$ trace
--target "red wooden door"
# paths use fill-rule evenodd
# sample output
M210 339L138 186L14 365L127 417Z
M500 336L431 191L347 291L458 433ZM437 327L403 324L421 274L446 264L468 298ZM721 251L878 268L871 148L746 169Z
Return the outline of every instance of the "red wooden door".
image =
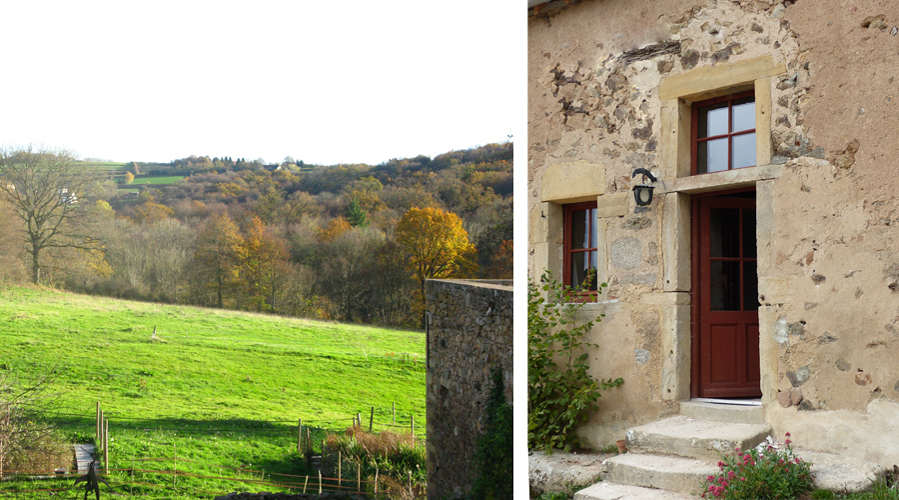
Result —
M694 384L694 396L709 398L761 397L760 381L759 337L755 192L749 192L736 195L696 198L696 213L698 232L694 241L698 246L695 278L698 319L696 329L698 348L698 366L694 368L694 377L698 376L698 384Z

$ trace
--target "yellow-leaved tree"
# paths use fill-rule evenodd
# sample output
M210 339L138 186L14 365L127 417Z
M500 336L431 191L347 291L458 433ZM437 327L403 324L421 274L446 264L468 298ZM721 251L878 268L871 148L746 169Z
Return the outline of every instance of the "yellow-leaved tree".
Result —
M470 243L468 234L463 227L461 218L454 213L431 207L421 208L412 207L406 212L395 228L396 241L406 252L408 256L407 263L419 281L422 305L424 301L424 282L428 279L455 277L461 277L473 274L475 265L472 258L474 254L474 246Z

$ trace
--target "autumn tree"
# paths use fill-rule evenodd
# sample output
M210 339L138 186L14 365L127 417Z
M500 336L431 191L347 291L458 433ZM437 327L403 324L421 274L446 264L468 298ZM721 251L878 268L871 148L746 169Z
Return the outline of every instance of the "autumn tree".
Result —
M253 310L274 312L276 297L283 283L282 277L288 272L287 260L288 254L286 241L273 232L272 228L265 225L259 217L253 216L247 228L243 246L244 261L241 280L245 293L247 303Z
M422 301L424 297L424 284L427 279L451 277L464 267L471 265L471 257L474 249L464 228L460 217L453 213L434 208L425 208L421 209L412 207L408 210L397 225L395 232L397 243L406 250L408 257L408 264L419 282Z
M245 259L245 248L243 238L236 224L225 214L215 214L210 218L205 227L198 236L196 244L196 257L206 288L214 293L216 300L216 305L220 308L224 308L224 297L232 292L239 284L240 268Z
M23 222L25 229L25 246L30 265L31 282L39 284L45 255L49 250L59 248L77 248L87 250L94 248L96 243L90 232L86 227L87 219L86 215L91 204L79 199L95 179L94 171L86 165L78 164L72 153L62 150L31 146L20 148L8 148L0 150L0 191L13 207L17 218Z

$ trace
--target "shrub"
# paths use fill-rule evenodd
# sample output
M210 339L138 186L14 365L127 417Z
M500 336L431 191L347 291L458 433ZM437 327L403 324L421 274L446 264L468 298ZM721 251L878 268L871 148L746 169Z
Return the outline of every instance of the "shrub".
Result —
M361 469L360 474L368 481L373 481L377 470L381 491L392 492L398 497L411 493L408 488L409 473L415 489L421 489L427 480L426 453L424 442L415 440L411 434L398 434L387 431L375 434L366 432L358 425L346 429L345 434L328 434L323 447L323 454L326 450L332 456L340 451L343 459L359 465ZM332 476L336 476L336 462L328 472ZM345 470L354 477L355 470Z
M567 451L579 445L576 427L588 419L587 411L599 409L594 403L601 395L600 391L623 384L622 378L595 381L588 373L589 365L586 347L600 347L585 341L583 337L600 318L580 323L576 318L576 313L584 305L583 298L579 293L588 287L591 276L582 288L573 288L556 281L547 270L541 278L541 285L528 282L528 444L530 449L540 449L550 452L557 447ZM597 287L600 291L607 284L603 283Z
M730 500L735 499L791 499L812 489L814 479L810 469L811 464L795 456L791 445L790 434L786 433L785 449L776 449L771 444L743 452L738 446L733 453L724 455L718 463L720 473L708 476L702 497Z
M500 366L492 374L493 385L486 404L486 428L484 434L477 438L474 462L476 476L469 497L473 499L512 499L513 487L513 428L512 407L505 399L503 370Z

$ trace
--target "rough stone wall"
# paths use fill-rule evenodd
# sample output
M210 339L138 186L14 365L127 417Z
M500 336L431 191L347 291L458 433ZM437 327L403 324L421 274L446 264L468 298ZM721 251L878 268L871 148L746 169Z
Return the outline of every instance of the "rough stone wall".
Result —
M474 478L472 462L476 439L482 433L485 420L484 407L492 385L491 376L495 368L502 367L505 379L505 395L508 402L512 402L513 367L512 362L512 280L478 281L452 280L430 280L425 283L428 320L427 422L428 444L428 498L435 499L460 496L468 491Z
M870 438L899 431L899 365L894 361L899 343L899 200L894 165L899 146L899 11L892 1L660 0L639 3L627 0L577 0L546 4L529 16L529 117L528 200L531 229L529 272L533 278L557 255L539 249L541 240L559 240L558 228L546 229L545 193L558 165L581 162L602 170L601 198L631 191L633 169L645 167L661 178L653 205L641 210L631 203L625 213L599 220L604 237L610 305L593 307L609 311L593 335L604 348L590 355L596 360L595 377L624 377L620 393L601 400L602 409L589 422L584 436L598 446L609 444L624 427L657 418L677 408L664 395L666 336L672 335L662 310L684 305L686 294L674 298L664 282L665 232L671 230L665 193L673 179L658 174L673 168L663 162L662 105L658 92L662 79L697 69L769 56L786 70L771 79L771 176L755 183L759 196L759 281L762 360L767 418L779 433L790 431L797 442L827 451L841 448L833 428L871 444L845 453L891 465L899 460L899 439Z

